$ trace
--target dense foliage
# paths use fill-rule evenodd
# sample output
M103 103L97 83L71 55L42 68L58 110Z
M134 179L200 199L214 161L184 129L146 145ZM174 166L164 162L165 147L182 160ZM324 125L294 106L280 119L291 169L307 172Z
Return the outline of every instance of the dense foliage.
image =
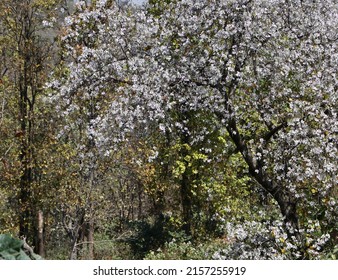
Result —
M39 188L30 182L30 193L40 190L42 196L35 196L48 219L45 223L45 237L51 244L68 240L71 258L112 258L309 259L335 257L337 250L337 194L338 118L337 113L338 13L336 1L238 0L200 0L150 1L142 8L127 4L120 5L119 1L97 0L89 4L80 0L70 16L66 17L60 30L53 74L43 89L43 97L39 101L50 119L49 130L43 131L49 140L40 145L38 156L50 156L39 166L43 169ZM10 200L11 194L5 185L0 194ZM1 217L4 224L16 213L8 212ZM8 153L12 141L8 140L1 148ZM52 20L43 23L50 27L56 22ZM51 251L52 259L58 253Z

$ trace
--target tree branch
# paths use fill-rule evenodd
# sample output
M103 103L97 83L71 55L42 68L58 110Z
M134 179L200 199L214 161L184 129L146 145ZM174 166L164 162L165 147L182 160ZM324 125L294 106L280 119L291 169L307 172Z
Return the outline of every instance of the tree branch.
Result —
M287 127L287 122L285 121L283 121L280 125L276 126L273 128L263 136L263 138L266 142L270 141L270 139L282 129L286 127Z

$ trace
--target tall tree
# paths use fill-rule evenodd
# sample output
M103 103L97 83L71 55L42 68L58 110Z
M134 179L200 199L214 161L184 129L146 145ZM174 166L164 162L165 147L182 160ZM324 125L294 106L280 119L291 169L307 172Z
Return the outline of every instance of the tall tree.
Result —
M214 131L218 129L232 142L247 168L247 172L267 195L271 204L279 210L279 218L283 224L287 248L293 257L305 258L317 254L323 247L335 225L336 211L336 193L337 122L336 35L334 31L337 27L337 8L334 1L329 1L324 4L319 1L290 1L275 0L273 4L258 0L225 1L183 0L170 2L158 12L126 9L118 9L117 5L105 6L106 1L98 2L92 8L69 20L70 32L63 39L68 47L68 54L76 57L76 63L70 63L68 76L54 82L63 97L81 91L83 96L106 94L106 87L114 87L114 96L105 113L95 119L95 137L103 149L119 147L141 124L146 132L156 128L164 134L176 132L182 144L181 157L183 161L181 177L182 197L186 224L191 216L190 209L191 200L189 196L194 175L188 163L189 156L187 147L201 143ZM95 38L96 46L71 44L85 31L88 38ZM202 122L196 131L190 125L193 117L202 117L205 121L207 115L211 122ZM93 19L97 24L94 32L88 29L82 30L82 21Z
M302 231L308 227L307 218L300 215L300 209L307 209L313 218L318 218L318 209L325 209L327 216L321 220L322 224L332 224L331 215L336 212L333 194L336 187L336 179L332 168L337 154L336 136L335 131L331 129L337 121L336 101L335 57L331 51L337 48L335 35L330 31L337 23L335 17L337 11L333 2L329 4L330 9L318 2L292 2L276 1L275 5L268 6L262 1L194 1L179 1L170 6L159 18L160 34L161 39L151 52L152 64L158 66L156 72L160 74L146 79L150 85L162 85L156 93L165 96L173 89L178 93L176 97L185 98L185 104L212 110L224 127L246 163L250 174L263 189L269 193L280 209L289 241L297 246L300 257L306 257L309 251ZM308 185L311 182L313 192L331 201L331 204L315 203ZM315 154L322 156L326 163L321 163L316 159ZM321 21L325 17L327 21Z
M12 181L8 181L17 192L17 206L16 210L18 218L19 230L19 235L27 238L31 244L35 244L35 250L41 254L44 252L42 237L43 213L41 209L42 193L41 178L43 174L43 160L38 157L39 151L43 149L44 142L47 138L47 131L48 125L44 127L44 109L41 101L44 94L44 86L53 63L53 34L57 33L50 29L57 20L58 12L55 8L62 1L39 1L27 0L23 1L5 0L0 2L0 23L5 42L1 42L3 75L2 79L7 82L3 92L4 108L12 113L6 115L7 121L13 123L12 132L5 134L5 141L9 141L12 156L7 158L12 166L14 172Z

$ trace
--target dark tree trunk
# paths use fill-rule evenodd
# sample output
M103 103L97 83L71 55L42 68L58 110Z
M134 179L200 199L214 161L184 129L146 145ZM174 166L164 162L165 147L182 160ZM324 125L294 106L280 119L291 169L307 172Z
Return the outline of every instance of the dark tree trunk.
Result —
M183 147L181 151L181 158L184 162L185 166L185 169L182 175L180 182L180 188L182 208L183 224L183 229L189 237L192 233L192 222L193 216L192 209L193 203L192 199L191 180L189 172L189 166L188 168L189 163L184 161L187 155L188 157L189 152L186 147ZM186 133L184 133L181 140L183 145L184 144L189 145L189 135Z
M289 239L292 240L296 239L299 246L299 251L302 251L301 237L299 231L297 209L297 201L293 194L289 192L285 187L280 186L268 175L264 169L264 164L262 159L256 161L247 144L238 130L232 107L228 102L228 96L225 94L226 105L230 116L227 123L227 130L232 140L248 166L250 175L259 183L261 187L273 197L278 204L281 212L284 218L284 226ZM285 123L280 124L267 133L264 138L268 142L279 130L288 125ZM305 258L302 254L300 258Z
M19 159L21 166L21 172L18 198L19 206L19 230L20 236L25 236L27 242L32 244L34 241L34 226L36 222L34 212L34 199L32 198L33 168L33 140L33 131L34 127L33 120L33 116L36 91L35 90L35 77L33 77L32 66L34 63L33 48L35 47L32 42L34 40L33 35L30 9L29 5L23 5L19 4L18 8L22 13L22 18L19 19L19 23L22 27L18 31L21 33L17 42L17 47L18 55L21 60L21 64L18 73L17 87L19 96L18 102L19 112L19 122L21 131L16 134L20 136L20 152Z
M27 240L27 242L32 242L32 237L30 234L31 229L31 225L33 218L32 213L31 196L32 174L31 162L30 139L29 140L30 134L29 128L31 127L28 123L29 119L28 112L28 98L27 81L26 74L20 77L19 85L20 95L19 104L20 114L19 118L21 131L18 134L20 138L20 152L19 159L21 166L21 172L19 190L19 195L18 199L19 203L19 232L20 236L24 236Z
M189 236L192 232L192 205L191 194L191 190L189 182L189 179L186 173L186 172L182 174L181 185L181 199L182 207L183 225L183 229L185 233Z

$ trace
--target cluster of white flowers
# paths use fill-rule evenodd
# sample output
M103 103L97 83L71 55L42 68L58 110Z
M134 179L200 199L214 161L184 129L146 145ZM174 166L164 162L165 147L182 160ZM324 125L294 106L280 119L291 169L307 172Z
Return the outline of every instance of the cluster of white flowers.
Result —
M227 240L229 240L225 247L214 253L212 257L214 259L253 259L257 260L262 259L287 259L288 255L285 246L286 233L282 230L282 221L277 221L272 224L265 222L248 221L240 224L236 224L229 222L226 224Z

